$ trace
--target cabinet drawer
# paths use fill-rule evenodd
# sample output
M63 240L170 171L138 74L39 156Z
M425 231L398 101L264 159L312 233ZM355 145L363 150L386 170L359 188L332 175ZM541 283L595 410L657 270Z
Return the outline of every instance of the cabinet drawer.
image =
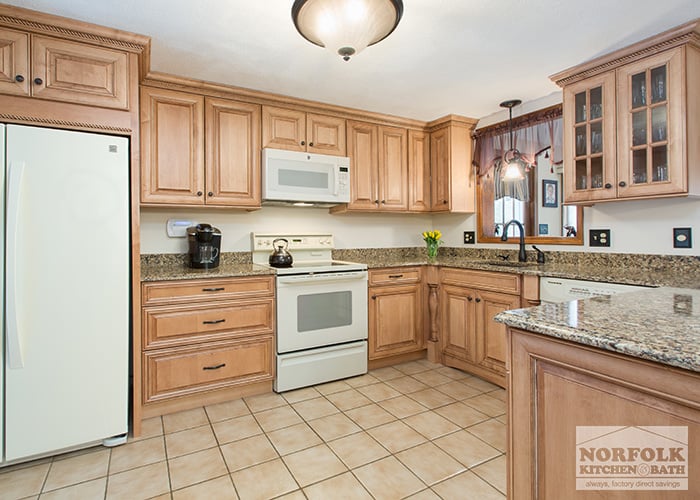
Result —
M444 284L448 284L485 290L496 291L513 294L520 294L521 288L521 279L520 275L516 274L482 271L451 269L442 269L440 272L440 282Z
M170 304L184 302L188 303L215 300L269 296L274 295L274 284L272 275L263 277L202 280L184 280L142 283L142 305L150 305Z
M389 268L373 270L369 270L369 286L390 285L408 283L416 283L421 281L421 272L419 268L415 267L400 267L396 268Z
M144 327L143 338L144 349L149 349L201 342L246 335L272 334L274 330L274 302L272 298L258 300L221 302L196 306L173 306L144 308L142 323Z
M197 348L183 348L154 351L143 355L144 385L144 402L153 402L199 392L244 384L271 380L273 376L273 336L262 336L247 340L214 343L203 345Z

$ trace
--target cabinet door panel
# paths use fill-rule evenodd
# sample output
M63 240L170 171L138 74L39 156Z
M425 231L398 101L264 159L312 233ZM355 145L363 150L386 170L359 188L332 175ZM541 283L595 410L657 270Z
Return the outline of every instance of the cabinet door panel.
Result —
M498 313L508 310L520 308L520 296L478 291L478 301L477 337L476 361L485 367L496 371L505 375L506 347L506 326L493 320Z
M263 106L262 111L263 116L262 137L263 147L275 148L296 151L306 151L306 144L305 139L306 129L305 125L306 121L306 117L305 112L268 106Z
M346 156L346 130L345 119L322 115L310 114L306 114L306 137L308 142L307 147L308 152L332 155Z
M430 162L432 175L431 182L431 211L437 212L450 211L450 180L449 176L450 164L450 142L449 131L446 127L431 133L430 141Z
M476 294L473 290L467 288L442 285L440 300L441 308L441 334L443 341L443 352L464 361L471 361L474 357L473 351L476 322L475 298Z
M199 205L204 203L203 191L204 187L204 98L196 95L166 90L147 88L143 87L141 94L142 188L142 202Z
M381 357L419 350L423 348L424 340L422 330L422 297L420 284L391 287L375 287L370 289L369 309L368 313L370 329L369 340L369 359L376 359Z
M44 83L38 84L32 81L32 95L44 98L112 108L129 109L128 62L127 54L116 50L92 46L86 44L33 35L31 40L32 46L32 79L41 78Z
M260 121L261 113L260 106L232 101L206 98L206 104L206 204L211 205L225 205L258 208L261 204L260 143Z
M380 209L389 210L406 211L408 207L407 196L408 187L407 148L407 133L406 129L391 127L379 127L379 167Z
M429 137L426 133L413 130L408 130L408 207L409 211L425 212L430 211L430 150Z
M378 206L377 177L377 129L375 125L359 122L348 122L348 151L351 162L350 171L351 200L349 207L355 209L375 210Z
M31 80L31 76L29 73L29 35L27 34L4 28L0 28L0 90L3 94L24 95L29 95L29 87ZM18 82L15 77L19 77L24 81Z

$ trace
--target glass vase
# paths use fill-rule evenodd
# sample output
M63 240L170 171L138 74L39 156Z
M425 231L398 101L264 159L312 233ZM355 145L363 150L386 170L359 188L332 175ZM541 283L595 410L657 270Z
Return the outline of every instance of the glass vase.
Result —
M438 241L426 241L427 249L427 259L430 264L437 262L437 257L439 245Z

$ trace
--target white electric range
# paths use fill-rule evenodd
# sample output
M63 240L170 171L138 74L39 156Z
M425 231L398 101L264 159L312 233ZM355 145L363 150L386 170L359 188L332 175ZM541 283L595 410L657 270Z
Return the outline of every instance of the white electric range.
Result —
M333 236L328 234L251 233L253 263L275 270L276 276L276 371L274 390L280 392L367 373L367 265L358 263L332 260ZM273 241L279 238L286 239L294 261L291 267L276 268L269 265L269 257L273 250Z

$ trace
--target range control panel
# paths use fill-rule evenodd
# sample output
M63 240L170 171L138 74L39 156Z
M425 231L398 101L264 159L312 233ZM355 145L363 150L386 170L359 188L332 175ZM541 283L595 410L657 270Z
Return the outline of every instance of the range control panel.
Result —
M289 251L298 250L329 250L333 249L333 236L330 234L289 234L267 233L251 233L252 245L253 252L258 251L270 251L274 248L273 245L274 240L280 238L287 240Z

